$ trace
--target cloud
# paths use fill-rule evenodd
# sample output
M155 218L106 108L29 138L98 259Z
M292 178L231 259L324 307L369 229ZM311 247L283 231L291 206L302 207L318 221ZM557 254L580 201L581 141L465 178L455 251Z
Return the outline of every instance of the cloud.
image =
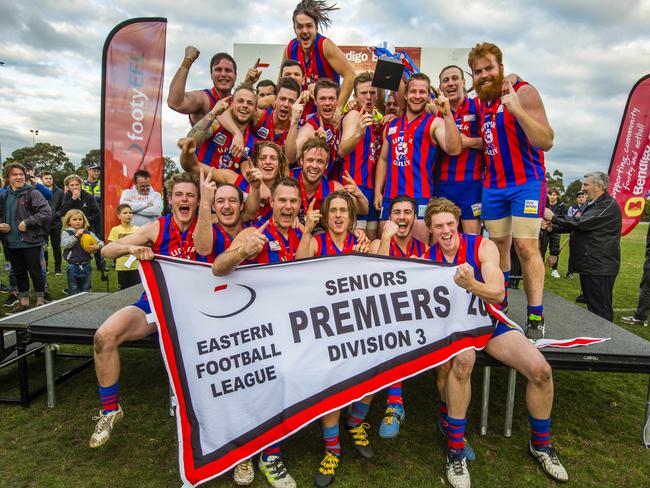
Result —
M646 0L625 0L600 2L552 0L547 1L471 0L462 3L415 0L408 2L358 0L339 3L340 9L332 14L333 27L324 32L338 44L377 44L385 40L392 45L413 45L427 47L471 47L477 42L490 40L502 46L506 70L519 73L539 90L556 134L554 147L547 155L549 169L559 169L576 178L595 165L606 169L628 92L634 83L649 70L650 44L647 27L650 23L650 2ZM63 146L76 163L89 150L99 146L100 79L102 46L112 28L129 17L162 16L168 17L165 98L172 77L182 59L185 46L191 43L201 50L201 57L190 73L187 87L202 88L209 85L208 60L217 51L232 52L233 43L286 43L292 37L291 14L298 0L216 2L163 0L126 1L38 0L29 3L3 2L0 6L0 60L7 64L0 67L0 117L4 122L0 132L3 153L31 143L30 127L41 129L42 140ZM177 157L175 141L189 129L186 118L163 107L163 142L165 155Z

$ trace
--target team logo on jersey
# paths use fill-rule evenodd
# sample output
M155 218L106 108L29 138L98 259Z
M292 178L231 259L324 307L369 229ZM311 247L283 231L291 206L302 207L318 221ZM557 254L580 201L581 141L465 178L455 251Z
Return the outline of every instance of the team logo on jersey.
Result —
M476 203L471 205L472 212L474 217L480 217L482 212L482 204L480 203Z
M497 108L497 113L501 113L503 112L505 107L504 106L502 103L500 103L498 109Z
M226 134L224 134L223 132L218 134L213 138L213 142L218 145L221 146L223 146L226 142L227 138Z
M397 132L397 127L395 126L389 128L387 135L391 135Z
M492 130L495 124L490 120L486 120L482 127L483 131L483 136L485 148L485 153L489 155L489 156L493 156L497 154L498 150L494 143L494 136Z
M523 214L538 214L539 212L539 201L537 200L525 200L524 208L523 212L525 213Z
M231 317L240 313L252 305L256 298L256 293L254 289L246 285L240 284L221 284L214 287L208 294L205 300L198 301L209 309L205 311L199 311L204 315L213 318L219 318L219 319Z
M333 134L331 130L331 129L328 128L325 133L326 135L326 141L329 143L332 138Z
M274 240L275 241L269 241L269 249L276 252L281 250L281 246L279 242Z
M265 127L260 127L256 133L259 138L262 139L266 140L269 134L269 130Z
M468 122L477 120L476 119L476 115L474 114L468 114L463 116L463 122Z
M409 166L411 163L408 157L408 145L404 138L401 134L397 139L394 145L395 159L394 157L393 165L401 167Z

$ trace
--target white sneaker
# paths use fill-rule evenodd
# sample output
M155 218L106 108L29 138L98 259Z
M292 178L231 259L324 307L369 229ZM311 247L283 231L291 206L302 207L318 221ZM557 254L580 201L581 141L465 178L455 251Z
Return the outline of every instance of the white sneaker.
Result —
M268 461L264 461L262 455L260 455L258 466L260 470L266 477L270 485L274 488L296 488L297 485L295 481L288 472L280 456L269 456Z
M569 478L566 470L561 463L558 458L553 447L549 447L549 449L541 451L536 449L529 440L529 452L541 465L544 471L552 478L558 481L566 482Z
M101 446L110 440L114 428L124 417L124 413L120 405L118 403L118 409L105 414L104 414L100 408L99 416L93 417L93 421L97 421L94 432L91 437L89 444L91 448L96 448Z
M253 464L251 458L238 464L235 468L233 472L233 479L235 484L241 486L247 486L251 484L254 480L254 469Z
M467 461L465 456L462 457L458 456L451 456L448 454L446 466L446 473L448 481L453 488L471 488L471 481L469 472L467 466Z
M554 278L560 278L560 275L557 269L553 269L551 272L551 276Z

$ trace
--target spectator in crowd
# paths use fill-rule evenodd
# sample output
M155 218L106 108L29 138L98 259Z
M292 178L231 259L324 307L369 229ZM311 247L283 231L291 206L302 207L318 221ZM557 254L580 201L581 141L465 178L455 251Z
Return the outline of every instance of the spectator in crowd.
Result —
M99 206L94 197L83 188L83 181L80 176L73 174L65 178L64 184L69 190L64 196L60 214L65 215L70 209L77 209L83 212L90 224L90 228L95 235L102 236L101 221L101 214ZM94 254L96 265L98 270L106 271L105 264L99 252Z
M141 282L138 267L139 260L132 260L129 266L127 264L129 256L123 256L115 259L118 281L120 290L133 286ZM108 237L108 243L115 241L133 233L139 228L132 224L133 214L131 207L127 204L122 204L117 207L118 217L120 221L120 225L112 227Z
M67 263L68 295L73 295L78 293L90 291L92 280L92 272L91 263L92 257L104 244L90 229L89 221L81 210L73 209L67 212L63 219L63 230L61 236L61 246L64 250L63 255Z
M548 208L544 209L545 227L556 232L574 232L574 268L580 275L580 281L585 302L589 311L612 322L613 316L612 295L614 283L620 267L620 244L622 219L619 205L607 192L609 177L603 172L591 172L584 176L582 189L586 192L587 201L579 217L569 217L565 215L557 215Z
M586 202L586 193L581 190L576 194L576 201L567 211L567 217L579 217L582 213L582 208ZM574 269L573 262L574 258L573 245L573 233L571 233L569 240L569 249L568 268L566 277L570 279L574 277Z
M18 310L25 310L29 308L29 277L31 277L35 292L37 306L44 304L45 286L40 260L41 250L51 217L51 210L46 200L40 192L26 182L26 174L24 166L19 163L10 163L5 165L4 174L9 185L0 197L0 231L4 245L16 279L20 304Z
M643 273L640 285L639 295L637 308L633 316L625 316L621 318L621 322L631 325L642 325L647 327L647 321L650 308L650 226L649 224L646 240L646 244L645 259L643 267Z
M52 212L52 220L48 231L48 235L52 248L54 263L54 271L55 275L61 275L61 240L62 220L61 209L64 195L63 191L54 184L53 175L51 171L46 170L41 172L41 180L45 187L52 193L52 197L49 202ZM47 237L46 240L45 260L47 266L49 259L49 254L47 248Z
M83 180L82 189L92 195L95 200L100 208L101 210L101 184L100 177L101 169L99 163L91 163L88 167L88 174L87 179Z
M134 186L130 189L125 189L122 193L120 200L120 204L128 204L132 210L133 214L133 225L140 227L148 223L156 221L157 218L161 216L163 207L162 198L160 194L151 188L151 176L149 172L145 170L137 170L134 175Z
M554 278L561 278L557 269L560 251L560 246L561 234L546 229L542 229L539 236L540 252L543 259L545 258L547 247L549 250L549 255L546 261L551 268L551 276ZM566 212L566 208L563 202L559 200L560 192L557 188L551 188L548 193L547 206L555 215L564 215Z

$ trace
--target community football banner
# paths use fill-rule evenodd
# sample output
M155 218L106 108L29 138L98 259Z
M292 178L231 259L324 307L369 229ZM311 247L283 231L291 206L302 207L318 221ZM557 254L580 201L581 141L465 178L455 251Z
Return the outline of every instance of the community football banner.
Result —
M102 189L104 225L104 235L108 235L111 228L118 224L116 212L123 189L133 187L133 174L142 168L150 172L153 190L162 191L163 170L161 125L166 31L166 18L138 18L125 21L114 28L104 44L102 71L102 106L101 121Z
M454 268L410 259L402 260L360 255L341 255L267 265L241 267L227 277L214 277L209 265L164 257L140 264L143 283L159 325L160 344L176 398L180 472L187 487L212 479L260 450L288 436L314 420L393 383L439 365L463 350L484 348L494 329L484 303L453 283Z
M649 169L650 163L650 74L645 76L636 83L631 92L628 99L615 145L609 169L610 182L609 187L609 192L616 200L622 209L622 236L632 231L639 221L643 212L650 187Z

